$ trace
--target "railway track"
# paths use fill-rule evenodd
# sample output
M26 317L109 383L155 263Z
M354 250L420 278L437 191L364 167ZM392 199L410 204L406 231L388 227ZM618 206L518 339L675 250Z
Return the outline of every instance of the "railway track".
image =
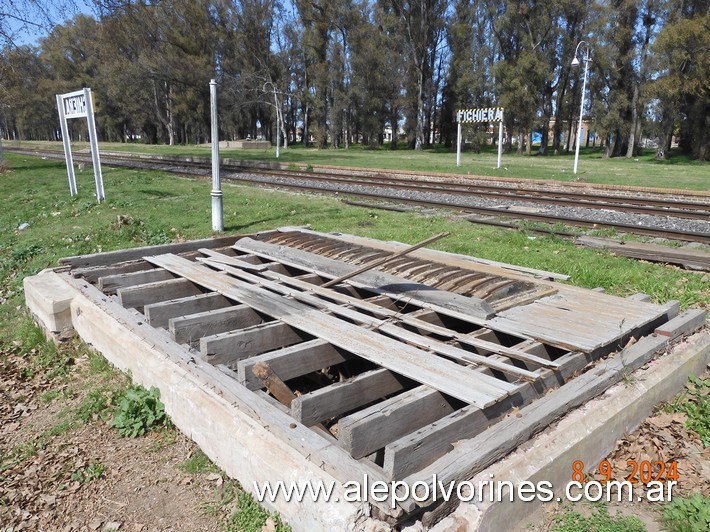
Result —
M373 200L408 204L432 208L446 208L493 218L514 218L546 223L598 228L613 227L620 231L649 236L710 244L710 230L692 231L685 229L616 221L610 223L601 216L556 215L544 212L536 212L535 206L553 205L567 209L583 209L600 212L632 213L652 217L710 221L710 194L689 194L623 190L601 190L591 187L563 187L568 184L533 184L523 181L506 180L501 182L476 179L401 177L381 171L363 170L356 175L333 171L319 172L264 167L225 160L221 167L223 179L318 193L333 193ZM184 175L205 175L210 173L210 161L205 157L157 157L141 154L122 154L105 152L101 154L102 160L107 165L161 170ZM12 149L20 152L52 158L63 158L63 152ZM493 202L494 206L468 204L467 200L473 197ZM75 154L74 159L78 162L90 162L89 155ZM521 203L534 207L520 207Z

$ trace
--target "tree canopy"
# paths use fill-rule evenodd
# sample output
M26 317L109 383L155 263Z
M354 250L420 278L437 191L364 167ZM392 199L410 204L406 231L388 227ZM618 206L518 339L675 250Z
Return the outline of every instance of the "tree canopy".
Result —
M586 142L601 146L608 157L637 155L644 139L655 139L658 158L667 158L674 136L683 152L706 161L710 156L710 19L707 0L302 0L92 0L93 14L78 13L74 2L12 1L0 19L0 131L5 139L58 139L60 135L54 95L87 86L93 90L100 138L108 140L174 144L207 142L209 134L209 80L216 77L220 86L220 135L227 139L254 137L261 133L273 140L278 119L284 145L311 139L319 147L347 147L354 142L374 147L384 144L387 130L416 150L440 142L449 147L456 141L455 112L460 108L504 106L507 148L532 153L533 133L539 140L539 155L570 150L576 138L582 88L582 70L571 66L578 43L592 55L584 117ZM23 25L41 24L47 32L35 45L21 45L16 38ZM486 125L469 125L463 131L473 147L489 139ZM72 134L82 136L81 125Z

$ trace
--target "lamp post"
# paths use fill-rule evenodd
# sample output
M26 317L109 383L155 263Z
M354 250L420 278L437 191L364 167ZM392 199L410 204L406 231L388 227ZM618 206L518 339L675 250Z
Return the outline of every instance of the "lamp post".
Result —
M266 81L263 86L263 91L266 92L266 86L269 85L271 86L275 101L274 105L276 114L276 127L277 125L276 134L276 158L280 158L280 109L276 89L270 81Z
M577 45L571 66L575 67L579 66L580 62L578 58L578 52L581 44L585 44L585 55L582 59L585 64L580 109L580 113L577 134L577 139L575 153L574 169L573 171L576 176L578 169L578 165L579 151L581 142L582 130L582 124L586 86L589 64L591 60L590 53L590 47L588 42L582 40Z

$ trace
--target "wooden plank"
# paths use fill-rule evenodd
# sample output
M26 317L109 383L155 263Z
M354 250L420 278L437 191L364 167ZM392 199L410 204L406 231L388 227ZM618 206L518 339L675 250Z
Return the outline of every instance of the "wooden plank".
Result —
M341 363L351 358L349 354L320 339L314 339L275 351L262 354L238 361L237 368L239 381L252 391L262 387L262 383L253 373L253 366L259 362L266 362L281 379L287 380L331 366Z
M108 294L114 294L118 289L155 282L173 279L174 275L160 268L156 269L104 276L98 279L98 285L99 289Z
M290 405L296 398L295 394L265 362L258 362L253 368L254 373L263 383L271 395L284 405Z
M420 386L340 419L338 423L338 438L340 445L350 453L353 458L361 458L426 425L433 423L454 411L453 407L442 393L424 386Z
M241 329L259 324L265 320L247 305L237 305L231 307L198 313L191 315L169 319L168 325L169 329L176 343L188 343L193 344L198 342L200 338L236 329Z
M105 266L82 268L72 269L70 274L74 277L81 277L91 283L97 282L100 277L155 269L153 265L142 260L135 260L129 262L119 263L109 266Z
M521 274L531 275L540 279L548 279L569 280L571 276L508 264L475 257L425 248L415 252L412 256L428 261L440 261L445 264L452 264L469 270L491 272L501 276L501 269L518 275L518 278L525 279ZM398 242L376 240L371 238L345 234L325 234L303 228L299 228L292 231L328 238L336 241L368 247L389 252L397 251L408 245Z
M126 308L135 308L140 311L145 305L195 295L202 293L200 289L193 283L185 279L180 278L162 281L120 289L117 292L119 303Z
M303 395L296 398L291 404L291 413L294 418L305 425L310 426L322 422L396 392L402 390L406 383L405 379L385 369L375 369L346 380Z
M398 310L392 310L373 303L284 276L266 272L263 276L276 280L285 285L297 287L327 299L350 305L354 307L371 313L378 317L410 324L417 328L445 336L459 339L462 344L484 349L526 362L532 365L555 368L557 364L514 348L510 348L457 333L448 329L434 325L409 314L403 314ZM406 330L395 327L390 323L378 323L374 320L353 314L327 303L325 307L334 313L345 314L349 317L375 326L378 330L446 356L470 363L486 365L525 380L535 380L538 376L526 370L451 346L430 338L425 339ZM237 277L256 284L265 284L264 280L246 273L223 267L221 261L217 267ZM273 284L267 284L272 289L307 302L312 301L306 295L288 290Z
M212 293L201 294L148 305L145 305L144 312L147 322L154 327L160 327L167 328L170 319L177 317L190 315L231 306L230 301L220 294L212 292Z
M470 319L487 320L495 314L491 306L485 301L434 289L429 286L379 271L369 271L355 277L348 282L396 298L407 297L420 306L428 304L464 315L468 315ZM327 278L335 278L351 272L357 268L353 265L294 249L262 242L249 238L244 238L235 243L234 249L241 250L282 262L284 264L311 271Z
M710 253L699 249L692 249L685 247L678 248L656 244L616 240L589 236L576 237L575 244L596 249L605 249L617 255L656 262L661 262L681 265L687 268L695 269L710 270Z
M299 291L283 286L292 280L288 278L282 278L283 285L260 278L220 263L212 263L213 266L253 285L261 285L275 292L286 295L319 309L326 310L336 315L366 326L404 342L413 345L417 345L435 353L445 353L445 356L467 363L480 363L486 365L491 365L504 372L526 380L534 380L539 376L526 370L518 368L509 364L502 364L489 357L484 357L445 344L436 340L422 337L411 332L397 327L387 321L371 317L345 307L327 302L312 296L309 292L325 292L324 297L328 297L334 292L318 287L310 287L308 292ZM502 381L491 379L486 375L478 375L477 386L483 391L488 390L495 394L503 388L512 393L513 387L503 386ZM398 314L380 308L369 305L375 314L383 314L391 318L397 318ZM555 366L555 363L542 359L538 364ZM361 306L363 301L355 299L351 299L353 306Z
M569 410L585 403L600 394L630 373L644 365L667 346L667 337L644 337L637 343L580 376L522 409L519 416L511 416L467 441L459 443L452 451L427 467L405 478L405 482L411 485L419 481L429 483L435 473L437 480L446 484L472 478L476 473L507 454ZM455 500L437 509L439 516L445 515L457 505Z
M237 331L218 334L200 338L200 351L205 360L212 364L224 364L228 366L242 359L276 349L295 344L308 339L307 335L282 322L278 321L258 325Z
M59 263L69 265L73 268L103 266L108 266L120 262L125 262L140 259L146 255L168 253L180 253L198 250L200 248L214 248L230 246L242 236L235 235L228 236L154 246L139 247L123 250L86 255L61 258Z
M588 362L585 352L572 352L564 355L558 359L559 369L555 371L544 369L540 370L542 380L520 388L517 395L485 409L480 409L470 405L438 420L422 427L391 442L385 448L383 468L389 479L400 479L428 465L454 448L454 442L471 438L495 423L509 412L510 407L520 407L545 394L551 389L556 388L572 375L581 370ZM546 346L534 341L526 341L519 349L542 358Z
M291 326L330 342L334 345L381 366L460 399L465 402L485 407L507 396L511 392L502 390L497 393L482 390L479 382L473 384L469 376L461 373L459 365L424 352L418 349L327 315L303 304L274 294L260 288L223 275L207 268L172 255L162 255L155 257L146 257L148 261L229 297L247 304L256 310L279 319ZM492 379L500 387L499 381Z
M214 458L223 460L220 465L238 472L243 470L232 456L234 449L234 439L248 443L250 438L228 433L236 427L255 427L264 434L273 435L273 440L262 441L259 437L254 449L258 454L260 446L267 450L256 458L281 461L282 453L289 454L296 451L303 464L314 465L315 472L320 469L343 484L367 475L371 481L384 480L384 476L379 468L365 460L355 461L340 447L294 420L290 415L276 409L255 393L250 391L212 365L196 364L189 350L173 342L165 330L142 326L133 312L120 306L93 286L67 276L67 280L81 294L71 303L86 311L76 319L82 336L117 366L134 371L134 379L146 386L161 386L168 412L179 429L188 434ZM371 505L388 515L396 517L414 509L413 501L409 499L391 509L389 503L370 501ZM205 411L184 407L189 404L203 405ZM247 416L254 423L245 425L240 416ZM209 416L205 416L203 412L211 412L215 421ZM252 480L255 477L244 477L241 481ZM116 338L122 338L122 343L116 343ZM322 480L327 481L329 477L324 475ZM165 383L173 383L172 388Z

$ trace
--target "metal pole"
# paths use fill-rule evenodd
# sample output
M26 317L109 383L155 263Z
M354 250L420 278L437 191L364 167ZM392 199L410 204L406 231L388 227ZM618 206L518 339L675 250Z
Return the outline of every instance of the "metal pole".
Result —
M97 200L100 203L105 197L98 145L98 141L94 117L94 110L91 89L85 87L84 94L87 106L87 122L89 134L92 159L94 170Z
M220 185L220 166L219 149L218 126L217 99L217 84L215 79L211 79L210 84L211 122L212 152L212 189L211 193L212 203L212 230L222 232L224 227L223 224L223 210L222 193Z
M59 115L64 148L65 158L67 168L70 192L71 196L77 195L77 187L73 164L69 134L67 121L65 115L62 96L58 94L56 97Z
M578 162L582 133L582 125L584 105L587 78L588 70L588 66L590 61L589 52L589 46L587 43L585 56L583 60L585 64L582 93L581 98L579 124L578 122L577 140L575 152L575 157L573 173L576 175L578 170Z
M274 93L275 98L276 110L276 117L277 125L276 123L277 129L276 127L277 132L276 147L276 158L280 158L280 127L279 114L278 101L276 97L276 94Z
M499 124L498 147L498 152L497 169L501 168L502 162L502 152L503 130L503 120L501 116L501 120Z
M458 124L457 133L457 153L456 166L460 168L461 146L461 133L462 129L461 127L461 123L459 120Z

